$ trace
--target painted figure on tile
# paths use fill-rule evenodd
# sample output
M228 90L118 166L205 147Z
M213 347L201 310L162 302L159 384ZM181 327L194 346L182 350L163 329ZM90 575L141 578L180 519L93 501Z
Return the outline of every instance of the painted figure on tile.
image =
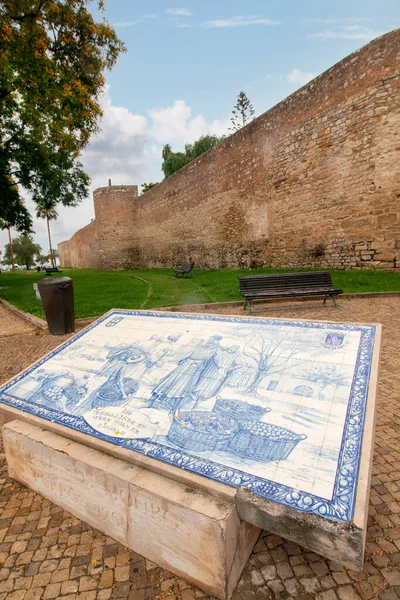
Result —
M174 353L174 346L181 336L180 334L170 334L166 338L157 334L151 336L150 340L145 346L147 351L154 353L155 357L154 365L160 366L163 362L163 358L171 357L166 360L171 360L171 358Z
M254 367L249 360L249 359L241 354L238 354L236 358L234 368L230 370L225 381L225 386L229 388L236 389L246 390L249 386L254 376Z
M40 386L29 399L30 401L58 411L68 412L73 412L75 406L87 393L87 389L86 380L89 378L85 375L80 382L76 381L74 376L67 372L54 373L56 372L49 372L39 369L32 378L41 382Z
M201 342L189 355L178 361L178 365L154 387L150 401L150 406L162 408L165 408L172 412L186 404L190 406L193 402L193 391L216 352L220 344L221 336L212 336L209 340Z
M199 380L193 390L193 395L196 399L196 406L198 402L209 399L217 395L224 385L228 377L236 368L240 368L238 351L240 346L233 346L229 348L218 347L213 355L207 362Z
M111 350L108 355L106 364L101 369L99 374L107 376L107 380L86 399L78 406L75 414L83 414L89 410L96 408L102 408L110 406L120 406L126 403L129 399L137 390L139 386L139 380L149 367L153 364L150 360L148 354L138 346L133 345L122 347L118 347Z

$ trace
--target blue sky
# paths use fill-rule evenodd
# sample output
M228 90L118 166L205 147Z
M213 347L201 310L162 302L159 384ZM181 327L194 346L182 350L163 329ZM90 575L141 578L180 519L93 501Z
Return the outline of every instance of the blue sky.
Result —
M232 108L240 91L245 90L258 116L346 56L380 35L400 26L400 0L302 0L265 1L261 0L205 0L195 3L175 3L168 0L148 0L144 3L121 0L105 0L105 15L127 46L127 53L121 56L112 72L106 74L107 86L102 102L104 114L101 124L102 132L92 139L82 158L85 169L92 178L91 190L107 184L109 178L116 184L140 184L161 179L161 150L164 143L170 143L175 151L206 133L227 134ZM92 195L76 209L60 208L58 221L51 223L55 243L65 240L94 217ZM45 222L35 220L36 240L48 251ZM5 233L0 231L0 249L7 242Z
M205 1L180 5L160 0L146 2L145 11L138 10L139 4L114 0L107 5L107 15L128 47L128 53L121 57L117 66L108 78L114 102L122 102L136 112L144 113L149 107L170 105L176 98L183 99L192 109L194 114L201 113L209 120L225 118L229 113L238 92L243 89L247 92L258 114L293 92L299 82L287 80L294 68L307 73L320 73L378 35L396 27L394 20L400 25L400 6L398 0L378 1L374 0L305 1L285 0L278 2L258 0L233 0Z

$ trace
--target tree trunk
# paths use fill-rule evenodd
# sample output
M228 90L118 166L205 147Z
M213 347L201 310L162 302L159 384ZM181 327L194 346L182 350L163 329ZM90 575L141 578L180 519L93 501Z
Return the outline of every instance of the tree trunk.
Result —
M52 246L50 230L50 221L48 217L47 219L47 223L48 235L49 243L50 255L52 266L53 267L55 268L55 263Z
M258 388L259 385L261 381L266 375L267 374L263 371L261 370L259 371L258 371L256 376L250 388L250 392L256 394L257 394Z
M9 226L8 229L9 242L10 250L10 254L12 267L12 271L16 270L15 269L14 257L12 241L11 233L11 229Z

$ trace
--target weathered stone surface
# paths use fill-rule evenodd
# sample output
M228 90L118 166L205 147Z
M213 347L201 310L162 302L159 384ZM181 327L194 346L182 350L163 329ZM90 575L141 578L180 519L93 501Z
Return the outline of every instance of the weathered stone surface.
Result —
M106 268L169 266L192 259L199 268L248 267L267 265L290 267L315 266L344 269L374 268L400 269L400 185L398 132L400 128L399 59L400 29L376 39L346 58L239 131L140 197L135 186L107 187L94 191L95 222L76 233L72 239L59 245L61 264L65 266Z
M364 549L364 533L363 529L356 527L353 523L347 524L331 521L317 515L304 514L279 504L259 498L245 488L240 488L236 494L237 507L240 517L272 533L278 532L283 535L283 530L287 539L294 541L309 549L352 569L358 570L362 569Z
M239 520L234 504L161 476L76 443L26 422L14 421L3 427L3 438L10 475L115 539L165 568L191 581L212 595L224 599L231 596L260 532L258 528ZM52 571L57 568L58 561L48 560L41 565L41 574L36 576L36 585L49 585ZM91 578L80 579L80 591L89 591L105 583L94 572ZM129 578L129 567L121 563L115 569L116 586L122 586ZM74 550L75 557L87 555L91 546L85 547L80 537L81 545ZM71 577L82 577L78 571L81 566L71 568ZM61 587L61 578L53 587ZM49 581L41 581L45 575ZM76 546L71 539L71 547Z

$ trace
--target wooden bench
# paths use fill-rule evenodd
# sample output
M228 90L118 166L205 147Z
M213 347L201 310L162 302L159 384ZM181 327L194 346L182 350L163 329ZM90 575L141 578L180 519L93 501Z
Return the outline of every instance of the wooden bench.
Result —
M49 275L53 273L62 273L62 271L57 268L59 267L44 267L45 272L46 270L46 275Z
M324 304L329 296L332 298L335 307L337 306L335 296L344 292L340 289L334 288L330 272L311 272L289 273L248 276L239 277L240 291L245 298L244 309L248 306L251 312L251 306L252 300L259 298L278 298L308 296L324 296Z
M180 269L176 270L175 271L175 277L179 277L180 276L184 278L186 277L190 277L192 276L192 272L194 265L194 263L187 263L189 264L184 264Z

